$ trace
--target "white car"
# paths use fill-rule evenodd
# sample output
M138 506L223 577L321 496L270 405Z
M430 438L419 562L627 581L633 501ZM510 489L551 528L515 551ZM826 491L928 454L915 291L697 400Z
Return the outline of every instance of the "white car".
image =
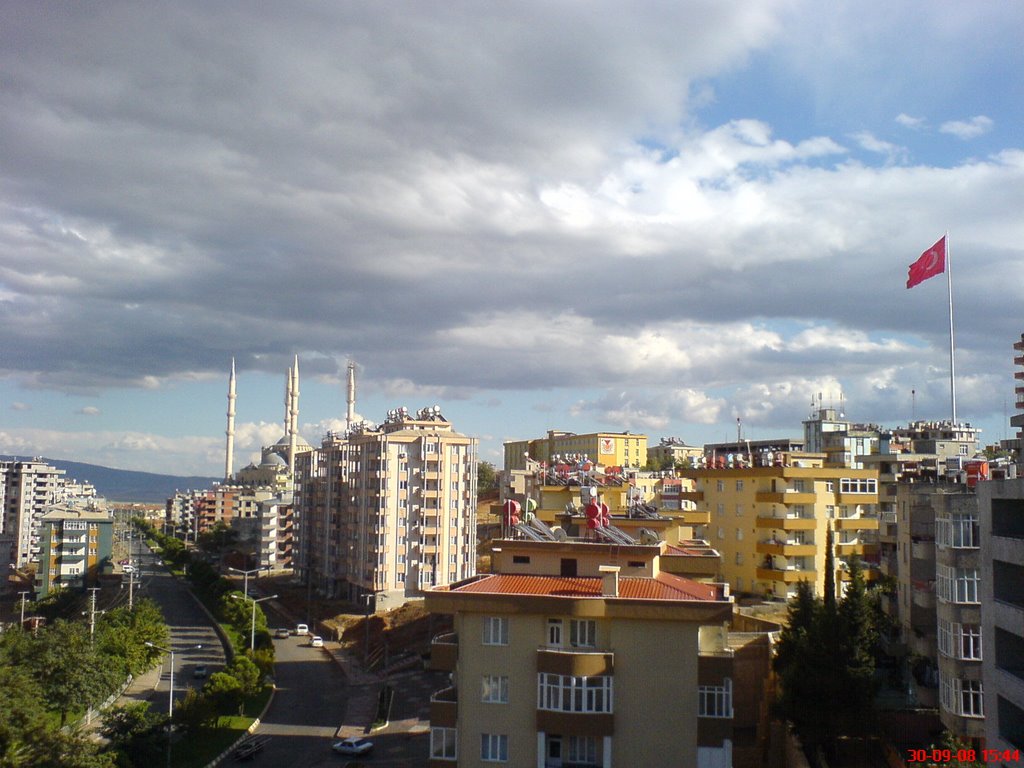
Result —
M310 647L321 648L325 645L322 637L318 636L313 636L310 641Z
M370 752L373 748L373 742L360 738L349 738L334 743L331 748L337 752L344 755L364 755Z
M297 624L295 634L299 636L309 635L309 630L307 625L302 623Z

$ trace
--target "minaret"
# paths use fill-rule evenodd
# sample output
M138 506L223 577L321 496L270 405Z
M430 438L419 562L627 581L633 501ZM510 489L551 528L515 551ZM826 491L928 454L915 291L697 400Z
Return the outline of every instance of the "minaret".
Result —
M290 482L294 482L295 462L295 456L297 444L298 420L299 385L298 359L296 354L294 361L294 366L290 373L291 379L291 394L289 406L289 422L288 426L289 444L289 452L288 465Z
M347 400L346 423L347 428L351 428L354 418L355 394L356 389L355 380L355 364L351 359L348 363L347 370L348 377L347 382Z
M235 418L236 384L235 361L232 357L231 371L228 390L228 400L226 442L225 481L230 482L233 472L234 422Z

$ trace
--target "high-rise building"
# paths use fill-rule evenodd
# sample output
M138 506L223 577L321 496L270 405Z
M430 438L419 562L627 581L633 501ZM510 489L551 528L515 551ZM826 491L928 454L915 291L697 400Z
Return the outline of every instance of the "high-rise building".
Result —
M40 563L36 576L36 588L39 595L43 596L55 589L66 588L79 588L96 584L103 568L111 563L113 550L113 514L102 508L81 509L61 505L53 507L41 517L40 540L41 546Z
M980 536L985 545L979 553L981 577L981 601L984 608L981 616L984 733L986 749L1000 755L986 762L1008 766L1019 764L1019 756L1024 747L1024 479L1007 479L980 483L977 490L980 503ZM1015 750L1017 759L1002 756Z
M356 423L343 434L329 434L318 449L298 454L296 461L296 566L322 593L355 601L370 601L380 610L422 594L425 587L457 581L476 573L477 439L456 432L436 405L411 414L405 408L392 410L379 428Z
M64 499L63 480L65 472L38 460L9 460L0 462L0 569L6 574L10 567L23 568L31 562L37 562L42 549L40 528L43 515L53 506Z
M856 555L867 567L863 574L868 581L878 577L878 505L877 470L825 467L823 454L772 452L769 466L755 466L736 461L733 466L677 470L676 475L694 482L694 490L684 493L685 498L696 503L698 513L705 513L709 519L702 536L722 555L722 574L733 590L785 601L795 596L798 582L809 581L819 596L824 593L827 529L832 528L837 582L845 581L847 560Z

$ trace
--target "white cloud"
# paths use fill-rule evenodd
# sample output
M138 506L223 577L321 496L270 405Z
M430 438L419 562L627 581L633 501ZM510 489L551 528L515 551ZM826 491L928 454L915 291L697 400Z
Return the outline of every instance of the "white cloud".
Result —
M10 406L11 410L20 411L27 411L32 409L30 404L18 401L13 401Z
M896 123L908 129L917 130L924 128L926 126L926 122L925 118L911 116L901 112L895 119Z
M97 416L101 414L101 410L95 406L84 406L75 412L80 415L93 416Z
M980 115L965 121L949 121L942 124L939 128L940 132L953 135L960 139L967 140L975 138L989 132L992 128L994 124L992 120L986 116Z

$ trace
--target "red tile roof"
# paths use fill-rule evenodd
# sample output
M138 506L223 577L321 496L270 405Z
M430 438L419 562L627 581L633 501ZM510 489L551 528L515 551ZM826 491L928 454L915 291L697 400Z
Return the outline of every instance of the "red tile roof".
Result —
M602 577L566 577L514 574L490 574L466 583L450 585L450 592L489 594L508 594L579 598L602 598ZM619 598L645 600L693 600L714 601L723 599L718 587L666 573L661 573L654 577L619 577Z
M666 549L663 556L691 556L714 557L718 557L719 553L707 546L681 547L669 544L667 544Z

